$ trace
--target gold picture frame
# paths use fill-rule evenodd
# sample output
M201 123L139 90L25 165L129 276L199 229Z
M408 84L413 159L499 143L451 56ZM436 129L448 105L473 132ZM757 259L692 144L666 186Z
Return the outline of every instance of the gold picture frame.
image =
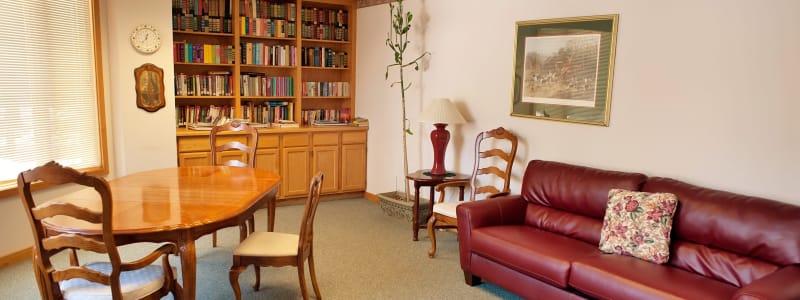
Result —
M149 112L155 112L164 107L166 104L164 92L165 87L163 81L163 69L147 62L134 70L137 107Z
M513 77L513 95L511 105L511 116L605 126L609 124L612 85L615 55L618 14L524 21L516 22L515 59Z

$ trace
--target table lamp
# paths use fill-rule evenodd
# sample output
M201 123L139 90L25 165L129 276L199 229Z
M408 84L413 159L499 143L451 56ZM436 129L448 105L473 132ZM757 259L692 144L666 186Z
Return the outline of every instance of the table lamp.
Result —
M418 122L432 123L436 128L430 133L431 141L433 146L434 154L433 166L430 171L430 175L441 176L448 174L444 167L444 157L446 148L450 138L450 133L444 128L449 124L459 124L466 121L454 105L449 99L440 98L434 99L418 117Z

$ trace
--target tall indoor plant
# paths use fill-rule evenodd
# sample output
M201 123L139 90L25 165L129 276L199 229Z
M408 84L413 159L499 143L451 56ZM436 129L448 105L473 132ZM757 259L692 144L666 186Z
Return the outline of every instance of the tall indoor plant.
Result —
M387 35L386 44L388 48L392 50L394 58L394 63L387 65L384 79L388 80L390 70L397 68L399 79L391 83L391 87L399 85L401 98L402 124L403 169L403 179L408 172L408 164L407 135L413 134L410 128L410 123L407 117L406 106L406 92L411 86L410 82L407 83L404 77L404 71L406 68L413 67L415 71L419 71L419 63L422 58L430 53L424 52L410 61L406 61L405 56L406 51L410 43L408 36L413 18L413 14L409 11L405 11L403 5L403 0L398 0L396 4L389 3L391 27ZM404 180L404 189L405 201L409 202L409 192L410 188L408 180Z

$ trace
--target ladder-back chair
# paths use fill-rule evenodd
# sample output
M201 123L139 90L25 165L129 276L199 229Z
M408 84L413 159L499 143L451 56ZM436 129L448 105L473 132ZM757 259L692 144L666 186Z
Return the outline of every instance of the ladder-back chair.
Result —
M211 161L211 165L220 165L255 168L255 159L258 142L258 133L256 128L250 126L239 120L235 120L224 124L215 126L210 131ZM220 137L222 132L238 132L246 134L246 144L233 140L219 144ZM244 239L248 231L246 224L240 224L240 241ZM249 227L249 232L254 232L254 218L252 217L247 220ZM217 231L212 233L212 246L217 247Z
M51 161L39 167L20 173L18 177L18 191L34 234L33 256L32 260L35 274L42 299L159 299L171 292L176 299L182 296L167 255L177 253L177 247L173 244L164 244L140 259L130 262L122 262L115 241L112 229L112 217L114 209L112 205L112 195L107 182L102 178L89 175ZM98 201L88 203L85 207L70 203L52 200L37 206L31 191L31 183L40 182L58 186L79 185L93 188L98 194ZM68 217L84 221L94 225L101 229L101 234L94 236L65 233L52 235L47 229L45 223L48 218L63 218ZM76 250L88 251L107 255L101 261L79 265ZM61 253L69 254L69 264L55 262ZM161 265L152 264L159 258L163 258Z

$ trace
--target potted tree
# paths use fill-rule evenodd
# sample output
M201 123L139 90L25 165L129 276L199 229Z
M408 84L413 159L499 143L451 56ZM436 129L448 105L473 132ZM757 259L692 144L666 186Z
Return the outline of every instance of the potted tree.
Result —
M413 14L409 11L405 11L402 0L398 0L396 4L389 2L391 24L385 44L393 53L394 62L386 67L385 79L389 80L389 72L395 69L398 73L397 81L393 81L390 86L393 87L397 86L400 91L401 107L403 163L403 171L404 187L403 191L397 191L379 194L382 207L387 214L406 218L412 221L411 208L413 204L409 196L410 186L408 180L404 177L409 173L408 164L407 135L412 135L406 109L406 93L411 86L411 82L407 82L404 75L407 68L411 68L418 72L420 60L431 53L424 52L412 60L406 60L406 52L410 43L408 36L412 26ZM420 220L427 220L426 216L430 214L430 209L428 201L420 201Z

